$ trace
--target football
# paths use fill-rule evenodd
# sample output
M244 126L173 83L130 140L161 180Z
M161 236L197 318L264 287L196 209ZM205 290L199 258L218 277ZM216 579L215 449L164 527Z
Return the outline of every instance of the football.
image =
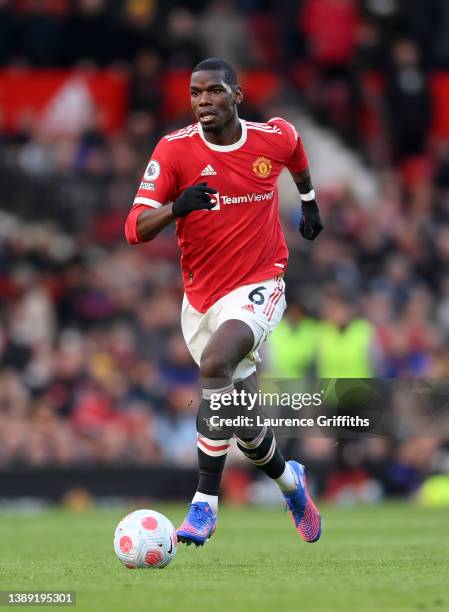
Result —
M167 566L176 555L177 547L177 536L173 525L169 519L160 513L150 509L139 509L125 516L117 525L114 536L114 550L120 561L127 567L131 569L138 568L162 568Z

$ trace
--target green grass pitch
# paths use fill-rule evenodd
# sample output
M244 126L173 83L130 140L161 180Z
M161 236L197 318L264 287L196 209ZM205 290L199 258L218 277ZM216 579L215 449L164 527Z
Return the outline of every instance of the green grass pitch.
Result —
M168 610L220 612L240 611L244 612L353 611L443 611L449 609L449 510L423 509L404 504L341 509L324 507L324 530L321 542L311 545L304 543L294 531L289 516L280 509L238 508L221 508L216 535L202 548L180 546L175 560L164 570L129 570L120 564L113 553L112 536L116 524L129 509L92 511L77 514L56 510L30 516L0 515L0 590L76 590L77 606L65 609L107 611ZM155 509L164 512L176 525L182 518L185 507L156 505Z

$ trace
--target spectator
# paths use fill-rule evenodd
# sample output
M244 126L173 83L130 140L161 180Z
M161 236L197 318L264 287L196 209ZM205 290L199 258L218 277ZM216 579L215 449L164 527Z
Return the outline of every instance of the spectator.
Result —
M354 75L350 68L353 62L356 50L357 28L359 19L357 5L354 0L307 0L299 12L298 21L299 36L305 36L307 56L317 73L317 77L311 95L311 100L320 118L325 121L330 121L338 126L344 136L352 142L357 142L357 124L354 119L358 102L357 98L358 94Z
M49 14L46 0L33 0L29 4L27 12L23 15L19 25L16 30L18 37L18 48L20 56L27 60L31 65L39 67L52 67L58 64L63 54L64 44L64 26L61 19L53 15Z
M66 31L66 57L69 65L80 64L89 64L99 67L103 66L115 58L115 42L113 36L112 23L106 12L106 0L77 0L76 12L68 19Z
M199 30L205 57L225 57L230 64L239 67L246 67L254 65L257 52L255 43L248 31L244 20L234 8L231 0L212 0L203 13L199 21Z
M299 29L307 37L309 56L320 69L331 71L346 71L347 66L351 63L356 47L356 34L358 22L358 15L357 4L352 0L306 0L299 14Z
M321 378L369 378L374 376L379 369L379 353L374 329L370 323L362 318L355 316L350 300L335 288L330 287L324 295L322 310L323 319L317 331L318 338L317 342L316 365L317 375Z
M157 54L161 54L163 47L163 38L156 0L127 0L122 3L123 9L123 13L120 17L119 22L116 26L114 36L115 42L114 57L128 63L133 62L138 54L144 50L151 50Z
M150 49L142 49L136 56L134 60L130 86L130 106L132 110L149 113L152 115L159 116L162 110L163 94L163 78L161 72L161 63L160 56L154 51Z
M18 54L19 45L18 40L19 32L17 18L12 9L10 0L0 0L0 66L4 66L11 62Z
M393 63L387 86L387 109L389 120L389 125L392 136L393 158L395 162L403 162L410 158L420 156L426 152L428 133L432 116L432 111L429 87L426 76L420 65L420 55L419 50L414 43L408 40L400 40L393 45ZM400 117L400 122L396 119Z
M168 34L164 50L169 58L169 66L175 68L182 68L188 70L201 61L205 55L201 45L198 40L198 35L197 31L198 25L197 21L194 16L187 8L181 7L176 7L169 12L167 26Z
M315 358L316 346L318 338L317 333L318 323L308 315L302 305L296 301L290 302L283 318L274 332L270 340L270 374L274 377L297 378L305 378L312 373Z

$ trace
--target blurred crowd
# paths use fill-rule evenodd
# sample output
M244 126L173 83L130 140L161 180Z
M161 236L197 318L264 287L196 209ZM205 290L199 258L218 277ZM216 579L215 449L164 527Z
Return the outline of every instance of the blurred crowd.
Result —
M352 146L362 152L367 162L379 169L394 167L404 182L412 185L430 180L435 167L443 166L439 182L447 182L447 146L435 137L433 75L449 70L449 11L445 0L296 0L192 0L188 2L144 0L0 0L0 66L12 70L28 68L72 68L85 70L106 69L126 74L131 80L129 98L131 152L106 142L94 130L100 126L100 117L91 117L90 135L80 136L76 143L48 143L49 135L33 123L31 116L23 117L20 131L13 138L23 144L29 138L38 146L20 156L20 164L42 171L53 169L60 173L70 168L98 175L107 171L106 143L112 147L114 174L117 164L126 164L142 143L144 151L164 131L173 127L164 109L164 79L169 71L190 69L201 59L212 56L224 57L240 70L267 69L282 77L281 95L293 102L304 104L319 121L333 127ZM0 142L10 139L11 135L2 132L2 114L0 106ZM263 118L264 109L247 109L255 119Z
M188 69L205 56L222 56L239 68L275 70L281 76L284 98L302 105L356 148L379 176L381 196L373 209L358 201L349 184L339 184L318 194L326 230L311 247L298 238L298 201L284 207L283 222L291 252L287 281L289 309L265 351L266 372L274 376L447 378L449 371L449 142L432 139L433 110L429 76L434 69L449 70L449 11L444 0L372 0L234 1L78 0L0 0L0 65L7 68L42 67L106 68L122 72L130 78L127 121L122 131L107 135L94 113L79 134L50 134L33 117L24 117L20 129L12 134L3 129L0 98L0 464L56 465L125 463L193 465L196 460L194 415L197 407L197 372L180 335L181 278L178 271L179 257L172 230L168 230L153 243L133 248L124 242L123 223L148 155L160 136L178 125L164 114L164 74L171 69ZM438 469L435 457L447 447L445 437L393 444L387 441L336 446L335 440L315 438L293 443L302 447L290 450L314 466L322 493L332 494L351 473L357 485L378 478L389 492L413 493L428 473ZM258 120L267 118L266 107L242 109L242 117Z
M102 462L160 462L191 463L194 458L194 447L197 373L179 333L180 280L174 263L176 248L170 239L166 251L171 260L151 262L151 254L130 248L122 242L107 250L58 235L51 229L3 219L0 262L1 310L0 343L0 463L16 461L35 465Z

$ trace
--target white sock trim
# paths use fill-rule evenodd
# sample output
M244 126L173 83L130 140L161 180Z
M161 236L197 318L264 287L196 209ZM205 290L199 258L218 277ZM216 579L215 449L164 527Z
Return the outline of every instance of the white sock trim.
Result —
M257 466L261 466L265 465L271 460L274 455L276 448L276 440L273 438L268 452L266 456L260 459L249 459Z
M192 500L192 503L199 502L207 502L214 512L216 515L218 511L218 496L209 495L204 493L200 492L197 491L194 496Z
M284 471L280 477L275 480L279 487L281 491L285 492L287 491L291 491L295 490L298 485L298 482L296 476L293 471L290 465L287 462Z
M261 431L256 438L248 442L244 441L239 438L238 439L239 444L245 448L248 449L254 449L258 447L262 442L265 438L267 431L267 427L264 425Z
M214 440L206 438L197 433L197 447L204 453L210 456L215 457L226 455L229 449L231 440Z

